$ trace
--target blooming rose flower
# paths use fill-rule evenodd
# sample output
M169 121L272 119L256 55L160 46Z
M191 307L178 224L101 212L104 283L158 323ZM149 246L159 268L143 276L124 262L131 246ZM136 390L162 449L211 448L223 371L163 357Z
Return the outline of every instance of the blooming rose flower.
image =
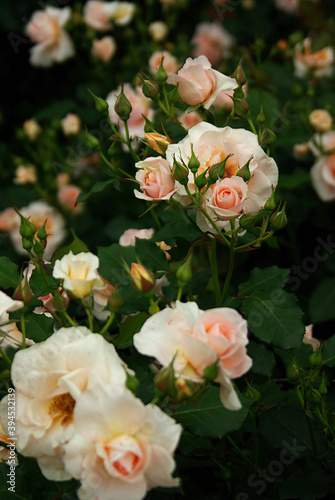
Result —
M142 192L135 190L134 192L136 197L142 199L150 201L157 201L169 199L176 191L175 182L172 176L170 165L168 161L159 156L160 157L149 157L142 161L136 163L135 166L139 169L135 175L136 179L140 184L140 188Z
M44 254L44 258L47 259L51 257L53 253L59 246L65 238L66 234L65 222L62 216L52 207L42 200L33 202L29 205L20 209L20 213L34 223L38 231L46 221L47 242ZM20 222L20 216L15 212L10 215L7 208L6 216L9 216L9 222L6 229L2 226L2 231L9 231L9 234L16 251L20 254L27 255L27 253L22 247L22 239L19 232Z
M148 28L148 31L153 40L157 42L163 41L166 37L168 32L168 26L162 21L155 21L150 24Z
M193 57L198 57L202 55L206 56L210 63L215 66L223 59L229 58L231 55L231 49L234 43L234 37L227 32L218 22L202 22L196 26L195 32L191 40L191 44L194 45L193 52Z
M130 246L128 245L134 246L136 241L136 238L145 239L151 239L154 233L154 229L150 228L151 229L134 229L130 228L132 229L127 229L121 236L119 240L119 244L122 246Z
M309 122L312 126L317 132L322 133L326 132L331 129L333 121L332 117L328 111L323 109L316 109L311 112L309 116Z
M128 24L132 21L134 13L135 13L135 4L131 2L125 2L115 1L110 3L114 6L114 11L112 17L112 18L115 24L118 25L123 26Z
M208 208L212 209L220 220L228 220L234 218L242 212L248 191L248 185L241 177L233 176L232 177L217 181L212 190L210 190L210 197L207 204Z
M303 143L295 144L293 148L293 156L297 159L299 159L303 158L309 153L310 149L308 141Z
M317 339L313 337L313 325L311 324L307 326L306 327L305 334L302 341L303 341L304 344L311 345L313 349L314 353L320 346L320 341Z
M6 349L9 345L17 347L21 346L22 342L22 333L18 329L16 323L5 324L9 322L9 312L13 312L20 309L24 306L23 302L19 300L14 300L2 291L0 291L0 345L2 349Z
M201 122L202 122L202 116L196 111L191 111L187 113L184 113L177 118L179 122L183 125L186 130L188 130L197 124Z
M137 137L144 138L144 127L146 123L143 115L150 120L153 115L153 111L150 107L151 101L149 98L145 97L140 86L139 85L134 90L129 83L125 83L123 87L124 94L131 103L132 109L127 123L131 137ZM106 99L109 105L109 112L111 120L114 124L119 124L121 134L126 137L123 121L122 123L114 109L117 97L121 92L121 85L116 90L109 93Z
M142 354L154 357L163 367L170 365L173 360L174 375L196 382L203 383L203 370L218 360L218 377L214 380L220 384L220 396L223 405L229 409L239 409L241 405L230 379L241 376L250 368L252 361L247 355L245 346L248 342L247 335L247 323L237 311L229 308L220 308L204 311L200 310L195 302L180 303L178 300L173 308L168 307L150 317L144 324L139 333L134 335L134 346Z
M334 49L331 47L325 47L319 51L312 52L312 40L308 37L301 43L296 44L294 51L294 58L295 76L299 78L306 78L310 72L316 78L331 77L334 70Z
M198 174L206 171L212 166L222 161L230 155L226 163L224 178L233 178L234 182L239 182L243 189L238 196L234 195L237 204L243 201L242 213L254 215L260 211L272 194L272 190L276 187L278 180L278 168L273 158L267 156L259 144L256 135L244 129L233 129L229 127L218 128L211 124L203 122L196 125L189 130L187 136L178 143L168 146L166 153L167 160L173 165L173 159L183 162L187 165L191 155L191 145L200 163ZM222 191L213 184L204 197L204 207L213 217L223 229L228 223L218 217L219 211L214 212L212 207L220 208L212 195L214 189L221 192L221 195L229 191ZM247 183L247 192L245 192L245 185L236 180L236 175L239 169L251 159L249 166L251 177ZM176 182L178 193L174 195L181 203L188 204L190 200L183 186ZM213 227L199 211L198 224L203 231L213 231ZM194 176L190 171L188 188L194 193ZM229 181L228 185L233 186L233 181ZM240 205L236 213L241 209Z
M93 40L92 55L96 57L106 63L112 59L115 53L116 49L116 43L113 37L109 36L106 36L100 39Z
M78 134L80 130L81 126L81 122L79 116L73 113L68 113L61 121L61 125L63 132L65 136L74 136Z
M83 204L81 203L76 204L78 197L81 193L81 189L75 185L65 185L60 188L57 195L58 199L63 206L68 210L73 213L77 213L83 211Z
M0 231L4 232L8 232L8 233L15 230L16 226L17 218L17 214L15 210L10 207L0 212Z
M275 4L277 8L291 14L297 13L299 10L300 4L300 0L275 0Z
M216 98L219 92L223 90L230 90L238 87L236 80L216 71L212 69L209 60L204 56L200 56L196 59L188 58L183 67L179 70L177 74L170 74L166 82L178 86L179 95L184 102L192 106L202 104L206 110L209 108Z
M23 124L23 130L24 134L28 137L29 140L33 141L42 133L42 129L36 120L32 119L28 119L30 120L26 120Z
M172 455L178 443L183 428L156 406L152 405L146 406L129 391L113 386L99 383L83 392L78 398L74 411L74 422L77 431L65 446L64 465L71 476L81 481L81 486L77 493L79 499L96 498L100 500L142 500L149 489L159 486L170 487L179 485L179 480L172 477L175 464Z
M224 109L227 111L231 111L231 110L233 106L233 100L230 98L233 97L234 92L233 90L229 90L227 91L221 91L217 96L213 104L214 108ZM244 84L242 87L245 97L247 93L247 84Z
M84 5L83 15L85 23L90 27L98 31L109 31L112 27L111 20L115 10L114 2L105 2L98 0L90 0Z
M93 293L93 314L98 320L104 321L111 315L111 311L107 309L105 311L109 299L111 295L115 290L115 288L109 281L105 279L100 276L100 280L94 285L92 289Z
M61 328L45 341L19 351L15 354L12 365L11 374L16 393L16 448L22 455L36 458L42 472L48 479L59 481L70 479L69 473L64 470L62 459L63 451L62 447L70 438L74 431L73 418L73 410L80 393L94 386L99 379L105 384L112 384L113 390L118 386L124 386L126 378L126 366L118 356L113 346L101 336L94 334L84 327ZM0 403L2 423L7 432L7 396Z
M160 65L163 58L163 67L167 74L174 73L178 70L179 64L175 56L174 56L169 52L165 50L160 51L155 51L151 56L148 63L149 64L149 68L152 74L156 74L160 66Z
M53 270L53 276L54 278L63 280L63 288L76 298L82 298L89 294L92 290L93 286L102 284L100 275L98 274L99 260L97 256L89 252L82 252L75 255L70 251L69 253L63 256L60 260L56 260Z
M21 165L19 166L18 166L15 172L15 177L13 181L16 184L24 185L27 184L35 184L37 181L37 175L36 168L32 165L29 166Z
M15 442L10 440L5 432L1 423L0 421L0 443L2 443L11 448L8 449L7 447L0 445L0 463L7 463L7 464L15 467L19 464L18 461L17 455L14 450L15 450Z
M312 185L318 195L322 201L332 201L335 197L335 131L331 130L323 134L316 134L308 143L311 151L317 156L317 160L314 164L310 172Z
M67 7L60 9L53 7L48 7L43 11L36 11L26 27L26 31L32 42L36 44L31 50L31 54L30 61L32 65L37 66L48 67L55 63L60 63L74 56L75 52L74 45L70 37L63 28L69 20L71 15L71 9Z

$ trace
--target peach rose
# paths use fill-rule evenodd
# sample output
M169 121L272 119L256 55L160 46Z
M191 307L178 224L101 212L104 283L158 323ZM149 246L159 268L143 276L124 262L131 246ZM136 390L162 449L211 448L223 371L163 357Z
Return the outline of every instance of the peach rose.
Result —
M220 383L220 395L222 404L229 409L236 410L242 407L230 379L240 376L245 373L251 367L251 360L246 354L245 346L248 342L247 337L247 323L239 313L229 308L219 308L204 312L200 310L195 302L180 303L178 300L172 308L168 307L150 317L143 325L139 333L135 334L133 339L135 348L142 354L153 357L164 367L170 365L172 361L175 375L197 383L203 384L203 370L218 360L218 374L214 382Z
M4 210L0 213L0 231L9 233L15 230L17 225L17 214L15 210L13 208L9 207Z
M37 139L38 136L42 133L42 129L41 127L36 120L32 119L28 119L30 120L26 120L23 124L23 131L26 136L29 140L33 141Z
M154 21L149 25L148 30L148 31L150 35L153 39L154 41L159 42L163 41L166 37L168 32L168 26L162 21Z
M13 181L16 184L24 185L27 184L35 184L37 181L37 174L36 169L33 165L29 166L21 165L15 170L15 177Z
M108 303L109 299L111 295L115 290L115 288L109 281L105 279L100 276L100 280L94 285L92 289L93 293L93 314L98 320L105 321L107 320L111 313L111 310L105 309Z
M62 216L52 207L42 200L33 202L29 205L20 209L20 213L34 223L38 231L46 220L47 242L44 254L44 258L47 259L51 257L53 253L59 246L65 238L66 234L65 222ZM11 226L9 234L16 251L22 255L27 255L27 253L22 247L22 239L19 231L20 223L20 219L19 215L15 213L15 218L14 222Z
M333 121L332 117L328 111L323 109L316 109L311 112L309 116L309 122L316 132L323 133L328 131L331 129Z
M331 47L325 47L319 51L312 52L312 40L308 36L303 42L296 45L294 51L294 58L295 76L299 78L306 78L311 72L315 78L331 77L334 70L334 49Z
M128 24L132 21L135 11L136 7L134 3L130 2L119 1L115 1L110 3L114 6L114 13L113 11L112 19L116 25L124 26Z
M191 40L191 44L194 45L193 52L193 57L198 57L202 55L206 56L210 63L215 66L223 59L228 59L231 55L231 49L234 44L234 37L225 30L219 22L203 22L197 25L195 32Z
M129 119L127 123L131 137L137 137L144 138L144 127L146 123L143 115L150 120L153 115L153 110L150 108L151 100L144 96L143 92L140 86L137 86L134 90L129 83L125 83L123 87L124 94L130 102L132 107ZM109 93L106 99L109 105L109 112L111 120L114 124L119 124L121 134L126 137L124 126L124 123L120 121L119 117L114 109L117 97L121 92L121 85L116 90Z
M53 276L54 278L63 280L63 288L73 296L77 298L82 298L90 294L94 286L100 286L102 280L97 270L99 266L99 260L97 256L89 252L82 252L75 255L71 251L60 259L55 261L53 272Z
M71 476L81 481L81 486L77 493L80 500L99 498L99 500L143 500L148 490L155 487L171 487L179 485L179 480L172 477L175 464L172 455L178 443L182 430L181 426L159 408L151 404L146 406L129 391L114 386L100 383L88 389L78 397L74 411L74 423L77 431L64 446L64 460L65 468Z
M114 2L105 2L98 0L89 0L84 7L83 14L84 22L90 27L98 31L109 31L112 27L111 20L115 10Z
M210 197L207 203L207 207L213 210L217 217L221 220L228 220L237 217L243 210L248 191L248 185L241 177L233 176L222 180L218 180L212 189L207 192L210 193Z
M36 11L26 27L27 34L35 45L31 50L30 63L35 66L49 67L54 63L60 63L74 56L75 52L74 45L69 35L63 28L69 20L71 15L71 9L67 7L60 9L53 7L48 7L43 11Z
M221 91L218 95L213 104L214 107L220 109L225 109L226 111L230 111L233 107L233 99L230 97L233 97L234 92L233 90L229 90L227 91ZM245 97L247 93L247 84L244 84L242 87Z
M150 228L151 229L127 229L121 236L119 240L119 244L122 246L134 246L136 242L136 238L143 239L151 239L154 233L154 229Z
M311 345L313 349L314 353L320 346L320 341L317 339L313 337L313 324L311 324L307 326L306 325L305 334L302 341L304 344Z
M162 60L163 58L163 67L167 74L174 73L178 70L179 66L178 62L175 56L174 56L169 52L165 50L160 51L155 51L151 56L148 63L149 64L149 68L152 74L156 74L160 66Z
M178 117L178 121L183 125L186 130L188 130L197 124L201 122L202 122L202 116L196 111L191 111L187 113L184 113Z
M177 74L170 74L166 82L178 86L179 95L184 102L192 106L202 104L207 110L215 100L219 92L223 90L230 90L238 87L236 80L216 71L212 69L209 60L204 56L200 56L196 59L188 58L183 67L179 70Z
M310 171L312 185L318 195L322 201L332 201L335 197L335 131L331 130L322 134L316 134L308 143L311 150L317 158L317 159Z
M110 36L106 36L102 38L94 40L93 41L92 51L91 52L94 57L96 57L106 63L112 59L116 51L116 43L114 38Z
M78 197L81 193L81 189L75 185L65 185L60 188L57 195L59 202L68 210L73 213L80 213L83 209L83 204L81 203L76 204Z
M275 0L275 4L277 8L288 13L293 14L298 13L300 5L300 0Z
M118 356L112 344L108 343L103 337L92 333L86 327L61 328L45 341L19 351L15 354L11 369L11 375L16 395L16 448L22 455L36 458L44 476L51 480L61 481L72 478L64 468L62 459L63 453L62 445L69 440L74 431L73 418L73 411L80 393L94 386L100 378L104 384L112 384L113 390L118 386L124 387L126 379L126 366ZM7 432L7 396L0 403L2 423Z
M293 148L293 155L296 159L300 159L305 157L310 151L309 143L307 142L303 143L295 144Z
M20 309L24 307L24 303L19 300L14 300L2 291L0 291L0 348L5 349L9 346L17 347L21 347L22 341L22 333L19 331L15 322L9 323L9 312L13 312ZM33 341L29 341L30 345Z
M147 158L143 161L138 162L134 165L139 169L135 176L140 185L141 192L135 190L134 193L137 198L151 201L157 201L169 199L176 191L175 182L172 176L170 165L168 161L159 156L160 157L151 157Z
M267 156L259 144L256 135L244 129L233 129L229 127L220 128L205 122L201 122L190 129L186 137L178 143L168 146L166 153L167 160L172 164L174 159L187 165L191 155L191 145L200 163L198 174L205 172L214 165L221 162L230 155L226 163L224 178L230 178L235 177L240 168L250 160L249 167L251 176L247 184L247 192L241 190L239 203L243 200L243 213L254 215L258 213L272 194L272 190L276 187L278 180L278 168L273 158ZM184 204L189 204L190 200L183 186L176 182L178 192L174 197ZM197 222L202 231L213 231L213 228L199 210ZM212 190L208 189L203 199L206 208L208 203L214 207L213 201L209 202ZM220 228L224 228L229 224L213 213L214 218ZM189 171L189 181L188 186L191 192L195 191L193 174ZM214 209L207 207L210 211Z

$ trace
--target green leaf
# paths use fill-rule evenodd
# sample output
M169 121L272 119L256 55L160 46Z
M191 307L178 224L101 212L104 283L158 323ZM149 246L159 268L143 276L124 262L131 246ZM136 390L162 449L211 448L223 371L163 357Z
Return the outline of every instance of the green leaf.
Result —
M311 320L312 323L318 323L335 319L335 309L334 305L335 301L335 277L330 277L332 278L327 278L321 281L314 290L310 298L309 304Z
M332 336L332 337L324 341L323 344L322 354L323 358L323 364L324 364L330 367L334 367L335 365L335 335Z
M0 287L7 289L8 288L15 288L19 285L20 281L20 275L18 271L17 265L12 262L8 257L0 257Z
M248 344L247 349L248 355L252 358L253 364L251 370L252 372L269 377L271 377L276 364L275 355L262 344L252 341Z
M305 331L305 327L303 321L303 313L295 296L281 289L277 289L270 293L267 291L256 291L251 295L242 299L242 312L246 316L249 326L252 331L259 339L285 349L300 348Z
M43 314L38 314L32 313L26 317L26 337L36 342L40 342L46 340L53 332L54 320L51 318Z
M125 246L125 247L115 243L108 247L98 247L98 255L100 263L99 270L100 274L106 279L112 282L114 285L119 284L129 285L129 280L128 274L124 267L122 257L130 267L132 262L136 262L135 246Z
M145 266L153 271L159 271L168 270L169 266L164 251L159 248L157 244L151 241L145 239L141 239L137 238L135 247L138 258L141 263Z
M297 169L289 174L281 174L279 180L278 184L279 188L286 189L294 189L298 187L308 184L309 186L311 181L309 172L302 169Z
M15 468L14 472L15 476L15 481L14 491L7 489L13 486L6 481L10 481L10 477L8 475L11 470L9 466L5 463L0 463L0 494L1 500L29 500L33 498L30 490L31 490L27 483L27 479L24 473L19 466Z
M72 242L68 245L60 248L54 252L51 262L54 264L56 260L60 259L65 255L72 251L73 254L77 254L83 252L89 252L89 250L86 244L74 235L74 238Z
M315 500L331 498L334 498L335 490L334 480L332 476L320 468L315 469L313 464L308 464L307 467L299 468L295 472L295 474L289 477L280 488L280 496L281 500L287 499L291 500L294 499ZM325 497L328 493L329 496Z
M99 182L93 185L93 186L89 192L80 194L77 199L77 203L86 201L92 194L101 192L102 191L109 185L115 183L117 179L113 178L108 180Z
M141 313L134 316L129 316L120 326L119 332L118 336L114 340L114 344L118 347L125 347L124 344L128 345L128 341L131 340L135 333L139 331L146 320L150 316L146 313Z
M38 297L46 295L52 291L50 290L54 290L58 288L58 286L56 282L52 276L47 275L43 278L41 274L38 269L35 268L29 281L29 285L34 295Z
M248 408L252 405L252 401L247 399L240 395L239 396L243 405L243 409L236 411L232 411L225 408L222 404L219 398L219 389L215 387L211 387L194 403L188 403L178 406L174 414L174 418L186 428L195 434L202 437L216 438L224 436L226 434L239 429L242 425L248 413Z
M180 237L187 240L189 242L191 242L198 238L202 236L202 233L194 226L188 222L171 222L164 225L160 230L156 232L153 238L156 241L164 241L169 244L174 242L176 238Z
M255 268L250 272L250 276L248 280L239 285L239 295L248 295L255 290L263 291L272 290L278 288L282 288L288 279L290 273L290 269L283 269L276 266L271 266L263 269L261 268Z

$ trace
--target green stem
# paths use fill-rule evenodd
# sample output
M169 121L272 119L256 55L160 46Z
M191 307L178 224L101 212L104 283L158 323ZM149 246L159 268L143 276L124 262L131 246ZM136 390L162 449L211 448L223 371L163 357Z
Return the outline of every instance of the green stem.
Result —
M222 294L220 301L221 305L224 301L228 293L230 283L233 271L235 258L235 241L234 236L232 236L230 242L229 263L228 271L226 277Z
M254 469L256 469L255 464L253 464L251 460L247 457L245 455L243 452L229 435L226 435L227 439L233 447L238 454Z
M126 139L128 148L131 155L135 161L136 162L140 160L140 159L136 153L134 151L132 147L130 137L129 130L128 126L127 121L124 121L125 130L126 134Z
M235 249L235 251L239 251L241 250L252 246L259 242L264 241L268 239L273 236L274 233L275 232L271 230L268 234L261 238L259 238L248 243L243 245L237 246Z
M151 215L156 224L159 230L160 229L162 228L162 226L158 218L158 217L153 208L150 208L151 207L150 202L147 202L147 207L151 209L150 210Z
M111 313L106 323L99 333L102 335L106 332L112 323L114 319L115 315L115 312L111 312Z
M152 405L157 403L159 401L159 397L156 395L149 404L153 404Z
M180 285L178 291L177 297L176 300L180 300L182 295L183 287L184 286Z
M255 413L251 411L249 411L250 417L251 415L252 424L252 428L255 444L255 469L257 469L259 465L260 457L260 444L258 432L257 423L257 418Z
M12 362L8 356L2 348L0 346L0 354L3 358L4 359L6 360L10 367L12 363Z
M257 134L258 136L257 131L255 127L254 124L251 119L250 114L247 117L247 119L252 131L257 137Z
M76 321L72 319L68 313L66 312L68 311L65 311L62 313L67 320L68 320L71 325L77 327L78 325Z
M89 324L89 329L90 329L92 333L94 328L93 323L93 319L92 314L89 308L84 304L83 303L88 320Z
M220 299L221 295L219 279L218 272L217 258L216 239L214 238L210 238L210 261L212 273L213 282L215 298L216 300L216 305L219 306L220 304Z
M22 348L24 349L26 346L26 331L25 318L23 313L21 313L20 316L21 327L22 339Z

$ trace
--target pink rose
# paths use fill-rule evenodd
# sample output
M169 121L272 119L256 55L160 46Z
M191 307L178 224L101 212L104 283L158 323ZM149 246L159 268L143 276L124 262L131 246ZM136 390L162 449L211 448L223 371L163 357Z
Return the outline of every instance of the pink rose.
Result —
M208 202L208 207L213 210L220 220L228 220L237 217L242 212L244 204L248 191L248 185L241 177L233 176L232 177L217 181L213 189L212 194Z
M184 113L180 116L178 117L178 121L183 125L186 130L188 130L194 126L202 121L202 118L200 114L196 111L191 111L188 113Z
M154 233L154 229L150 228L151 229L129 229L124 232L121 236L119 240L119 244L122 246L134 246L136 241L136 238L143 239L151 239Z
M107 31L111 29L112 25L110 22L115 10L113 2L105 2L98 0L89 0L84 7L83 15L85 23L90 27L98 31Z
M208 310L202 313L199 317L193 329L193 335L197 338L207 343L219 356L220 362L232 379L239 377L248 371L252 365L252 359L247 355L246 346L248 343L247 332L248 334L247 322L236 310L226 307Z
M65 185L60 188L58 192L58 198L61 204L68 210L73 213L77 213L81 212L83 208L83 204L81 203L76 204L77 199L81 192L80 188L75 185Z
M315 78L331 77L334 70L334 51L333 47L325 47L319 51L312 52L312 40L308 37L300 43L296 44L294 51L294 58L295 76L299 78L306 78L312 72Z
M231 48L234 43L234 38L217 22L209 23L211 22L201 22L196 28L195 33L192 38L190 43L194 45L193 53L194 57L198 57L202 55L206 56L212 65L216 65L223 59L228 58L231 54Z
M327 156L321 156L316 162L313 166L310 172L312 184L316 192L322 201L330 201L335 199L335 154Z
M177 74L170 74L166 82L177 86L181 99L186 103L192 106L202 104L206 110L211 106L220 91L233 89L238 86L236 80L225 75L211 68L209 60L204 56L200 56L196 59L188 58L183 67L179 70Z
M142 193L136 190L134 192L136 197L142 199L150 201L157 201L169 199L176 191L175 182L172 176L170 165L168 161L159 156L160 157L150 157L142 161L136 163L136 167L139 169L135 176L137 181L139 182Z
M116 49L116 43L113 37L109 36L106 36L100 39L93 40L93 44L91 54L106 63L111 60L115 53Z
M230 112L233 106L233 99L230 97L233 97L233 90L230 90L226 91L221 91L218 95L212 105L216 108L223 109ZM247 93L247 86L245 83L242 87L245 97Z
M317 339L313 337L313 324L311 324L307 326L306 325L305 334L302 341L303 341L304 344L311 345L314 352L320 347L320 341Z
M163 58L163 67L167 74L174 73L178 70L179 66L177 59L169 52L164 50L162 51L157 51L152 54L148 62L150 70L152 74L156 74L160 66L162 60Z

